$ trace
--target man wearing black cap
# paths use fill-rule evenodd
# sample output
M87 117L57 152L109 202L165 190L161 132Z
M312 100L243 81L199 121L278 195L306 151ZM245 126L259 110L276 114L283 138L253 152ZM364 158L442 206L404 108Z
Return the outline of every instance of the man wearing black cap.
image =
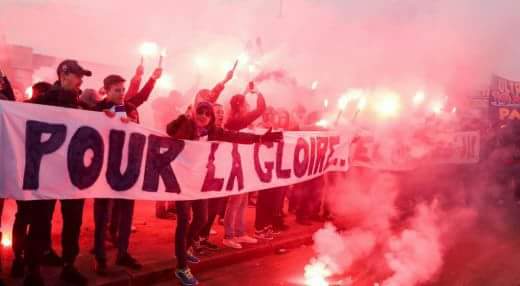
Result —
M30 224L29 232L27 240L27 250L26 257L28 269L28 273L25 278L24 286L36 286L45 285L40 273L40 265L46 247L45 238L50 230L52 225L52 218L56 200L38 200L30 202L31 212L29 216ZM72 199L70 200L60 200L63 223L62 235L63 265L63 270L61 274L61 279L66 282L73 285L87 285L88 281L74 266L75 260L79 252L79 238L82 221L84 203L84 199ZM84 69L74 60L66 60L59 64L57 71L58 79L50 90L46 93L35 99L34 103L76 109L80 108L78 97L81 92L80 88L83 81L83 77L92 75L91 71Z

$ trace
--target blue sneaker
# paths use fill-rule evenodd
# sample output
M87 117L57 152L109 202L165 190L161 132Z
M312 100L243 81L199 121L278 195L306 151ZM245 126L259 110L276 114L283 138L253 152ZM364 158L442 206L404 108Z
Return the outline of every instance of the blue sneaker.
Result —
M178 269L175 271L175 275L179 280L183 286L193 286L198 285L198 281L197 280L192 274L189 268L185 268L187 269Z
M187 251L186 259L188 263L195 264L200 263L200 259L198 257L194 256L192 251Z

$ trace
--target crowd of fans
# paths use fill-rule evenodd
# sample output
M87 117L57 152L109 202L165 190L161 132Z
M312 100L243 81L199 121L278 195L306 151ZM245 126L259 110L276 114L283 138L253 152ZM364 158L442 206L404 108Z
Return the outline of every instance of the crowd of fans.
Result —
M271 240L290 227L285 222L284 201L289 200L289 211L297 216L297 222L303 225L310 225L312 220L322 220L320 194L324 179L320 177L301 184L261 191L255 194L244 194L221 198L190 201L156 202L156 216L161 219L173 219L177 221L175 233L175 254L177 261L176 276L183 285L197 285L197 280L190 271L189 264L199 263L198 253L223 247L239 249L245 244L255 244L262 240ZM177 139L207 141L223 141L244 144L262 143L269 144L283 140L283 131L291 131L315 129L316 114L306 115L300 106L290 113L286 110L269 107L263 95L251 81L243 93L232 96L229 103L218 102L227 82L233 78L233 69L226 74L224 80L211 89L202 89L198 91L192 104L176 118L169 114L162 114L156 117L169 136ZM85 199L60 200L63 223L61 242L63 251L61 257L53 250L51 238L52 219L57 200L17 201L17 211L13 228L13 260L10 275L15 278L24 278L24 285L31 286L46 285L40 269L42 265L62 267L60 279L72 285L88 285L88 280L74 265L80 250L79 242ZM90 77L92 72L84 68L76 60L65 60L57 67L57 79L55 83L39 82L33 85L31 98L24 102L29 103L102 112L108 117L119 117L122 123L140 122L139 109L148 99L163 71L158 67L141 89L141 83L144 72L143 66L138 67L127 88L123 77L115 74L105 77L101 90L89 89L82 90L83 77ZM104 241L109 240L116 246L118 253L114 264L138 271L143 266L128 252L131 233L135 201L124 199L94 199L94 244L92 252L95 258L95 272L102 277L108 274L108 268ZM0 73L0 100L16 101L13 90L7 76ZM224 226L225 234L221 246L209 239L216 217ZM248 206L256 206L255 233L246 233L245 211ZM267 130L261 135L244 132L246 128L259 128ZM256 106L251 109L247 103L246 96L256 96ZM2 211L4 200L0 199L0 216Z

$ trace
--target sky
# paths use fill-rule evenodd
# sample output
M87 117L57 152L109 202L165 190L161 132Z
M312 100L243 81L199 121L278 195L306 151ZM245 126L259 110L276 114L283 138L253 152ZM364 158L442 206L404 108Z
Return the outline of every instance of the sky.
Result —
M70 0L0 0L0 35L4 35L8 42L34 47L36 51L52 55L111 64L131 68L139 62L138 45L144 41L154 41L167 50L165 69L172 74L177 86L187 90L197 78L209 85L224 76L225 68L246 50L246 44L260 36L264 53L258 70L283 69L301 85L307 86L318 80L324 94L337 94L349 87L388 86L404 89L429 88L436 90L450 89L454 86L481 86L487 84L490 74L495 73L520 81L520 41L514 28L520 27L520 2L512 0L442 0L430 1L396 0L282 0L207 0L180 1L164 0L132 1ZM205 71L194 67L194 59L202 56L210 62ZM283 88L265 87L275 93L284 93ZM148 66L154 66L157 59L148 59ZM238 69L244 71L249 68L241 63Z

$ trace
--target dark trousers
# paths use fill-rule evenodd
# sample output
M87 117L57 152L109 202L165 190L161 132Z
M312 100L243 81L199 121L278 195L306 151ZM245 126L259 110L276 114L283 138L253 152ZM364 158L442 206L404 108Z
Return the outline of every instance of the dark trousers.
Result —
M298 220L306 219L320 215L319 214L321 203L321 189L323 182L322 177L318 177L310 180L304 183L303 184L299 191L300 193L300 200L296 214Z
M224 203L227 198L223 197L225 198L217 198L209 199L208 202L208 215L207 222L202 228L200 232L200 236L204 238L208 238L215 219L217 215L221 213L224 206Z
M117 237L118 233L119 224L121 215L120 204L116 204L114 200L110 200L109 207L109 221L110 219L109 228L109 232L112 237L115 238Z
M284 225L283 210L287 188L285 187L280 187L282 188L277 188L277 192L274 196L274 211L273 226L280 226Z
M5 199L1 198L0 199L0 229L1 227L1 218L3 213L4 203ZM2 256L3 249L0 249L0 268L2 264L1 259L3 255ZM0 241L2 241L2 237L3 237L1 230L0 232ZM1 283L1 278L0 281Z
M135 201L133 200L117 199L112 200L110 199L94 199L94 219L95 223L94 242L94 249L97 260L106 261L105 242L105 236L110 210L111 200L113 203L112 216L116 215L119 220L114 222L115 226L115 231L117 235L117 246L119 255L127 254L128 250L132 224Z
M187 251L193 244L194 240L199 237L201 229L206 223L208 215L208 200L197 200L193 201L176 201L177 221L177 225L175 235L175 252L177 259L177 267L184 270L187 266L186 255L187 257ZM193 210L193 217L191 225L189 221L190 215L190 210Z
M296 212L299 207L300 202L301 198L301 188L303 187L303 183L298 183L300 184L293 185L291 189L288 193L289 205L289 212L293 213L297 213Z
M277 194L280 188L275 188L273 189L263 190L258 192L257 202L256 206L255 229L260 231L269 226L273 226L276 210L276 205L275 201L278 194Z
M168 202L164 201L157 201L156 204L156 216L164 216L169 210L173 209L173 206L175 202L169 201Z
M30 205L29 233L27 239L26 257L29 270L36 270L39 266L44 252L48 247L49 241L48 237L50 237L49 233L52 226L52 217L56 202L55 200L40 200L28 202ZM73 264L79 252L79 239L82 222L84 203L84 199L76 199L72 200L60 200L63 223L61 241L63 252L62 256L65 264Z
M17 210L14 221L13 225L12 236L12 248L15 258L20 258L23 256L26 245L27 236L27 232L30 221L31 207L31 201L16 201L17 206ZM51 245L50 230L49 232L49 236L46 240L48 241L48 248L50 249Z
M1 198L0 199L0 219L3 213L5 199ZM0 228L1 226L1 219L0 221Z

